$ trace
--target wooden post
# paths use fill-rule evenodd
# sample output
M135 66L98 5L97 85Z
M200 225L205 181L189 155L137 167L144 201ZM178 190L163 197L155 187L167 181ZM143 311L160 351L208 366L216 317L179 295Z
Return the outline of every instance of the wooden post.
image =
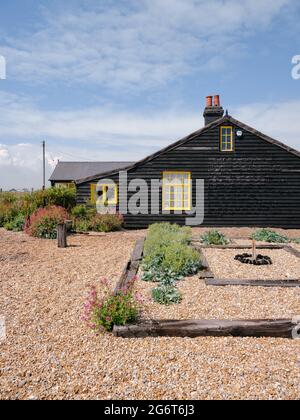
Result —
M65 223L61 224L59 224L57 228L58 248L67 248L67 227Z
M252 243L252 260L255 261L256 261L257 257L256 242L253 238Z

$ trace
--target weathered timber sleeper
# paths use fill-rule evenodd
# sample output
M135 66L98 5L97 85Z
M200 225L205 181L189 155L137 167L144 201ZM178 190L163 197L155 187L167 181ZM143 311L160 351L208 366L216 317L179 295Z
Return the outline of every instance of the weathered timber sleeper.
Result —
M212 278L214 279L206 278L205 282L207 286L237 286L260 287L300 287L300 279L277 280L250 280L240 279L236 280L218 279Z
M126 338L133 338L156 337L166 336L171 337L191 337L189 338L213 336L218 337L223 336L246 337L273 337L288 338L292 339L292 334L295 324L291 319L267 319L263 320L190 320L178 321L174 320L156 321L147 322L135 325L119 326L115 326L113 332L115 336Z

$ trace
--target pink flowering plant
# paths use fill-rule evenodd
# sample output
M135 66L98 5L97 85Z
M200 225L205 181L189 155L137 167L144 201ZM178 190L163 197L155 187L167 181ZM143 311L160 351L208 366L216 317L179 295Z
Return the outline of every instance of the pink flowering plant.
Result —
M120 326L136 322L139 314L142 298L139 293L133 291L135 280L130 284L117 293L113 293L110 288L107 279L103 279L101 282L101 288L103 292L102 296L99 295L95 286L91 288L87 301L84 307L84 313L82 319L92 331L99 332L104 329L110 333L113 329L114 325Z

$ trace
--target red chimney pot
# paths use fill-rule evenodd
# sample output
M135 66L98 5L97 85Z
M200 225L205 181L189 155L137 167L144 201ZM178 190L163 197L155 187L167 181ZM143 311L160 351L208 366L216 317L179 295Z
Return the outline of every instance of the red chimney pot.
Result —
M206 107L212 107L213 101L213 97L211 96L207 96L206 99Z
M220 107L220 97L219 95L215 95L214 98L214 106L216 107Z

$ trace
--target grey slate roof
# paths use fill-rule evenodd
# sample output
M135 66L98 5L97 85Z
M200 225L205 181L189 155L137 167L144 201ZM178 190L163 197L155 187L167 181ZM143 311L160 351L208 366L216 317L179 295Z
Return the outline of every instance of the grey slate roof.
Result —
M58 162L56 167L49 180L53 182L68 181L75 181L83 178L92 177L98 174L104 173L124 168L130 166L135 162Z

